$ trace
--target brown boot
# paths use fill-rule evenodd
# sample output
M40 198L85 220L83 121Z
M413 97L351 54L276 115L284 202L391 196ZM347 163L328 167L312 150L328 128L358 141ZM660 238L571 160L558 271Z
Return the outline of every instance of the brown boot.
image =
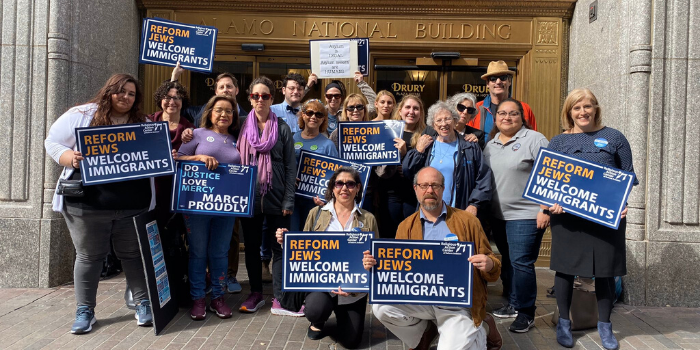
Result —
M434 322L428 320L429 324L424 332L418 345L415 349L410 350L430 350L430 345L435 338L438 334L437 328Z
M272 282L273 276L272 278L270 267L270 260L263 260L262 263L262 282L267 283L268 283Z
M497 350L501 349L502 345L502 338L499 331L498 332L497 326L493 317L491 314L487 313L483 321L488 325L487 344L487 350Z

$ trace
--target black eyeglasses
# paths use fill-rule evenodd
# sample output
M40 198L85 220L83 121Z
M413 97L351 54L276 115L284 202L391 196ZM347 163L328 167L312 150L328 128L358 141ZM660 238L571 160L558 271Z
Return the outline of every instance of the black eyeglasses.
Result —
M427 191L428 188L432 188L433 191L435 191L439 190L444 187L442 184L417 184L415 185L423 191Z
M365 107L366 106L359 104L361 105L348 106L347 105L346 110L350 112L359 111L363 111Z
M356 189L355 188L357 185L357 183L353 181L349 181L345 182L341 181L336 181L334 185L335 188L338 189L342 189L343 187L344 186L348 186L346 187L350 190Z
M309 109L304 112L305 115L309 117L315 116L318 119L323 119L324 117L324 113L320 112L316 112L312 110Z
M272 98L272 95L270 94L259 94L255 93L257 94L250 94L249 96L252 100L256 101L261 98L262 98L263 101L266 101Z
M505 81L509 79L510 77L510 75L506 74L498 76L490 76L489 79L490 82L496 82L499 78L501 81Z
M477 111L476 110L474 107L468 107L461 104L457 104L457 109L460 113L464 113L466 110L468 114L473 114Z
M168 102L171 100L175 101L177 102L182 100L182 98L178 96L173 96L167 95L163 97L163 101Z

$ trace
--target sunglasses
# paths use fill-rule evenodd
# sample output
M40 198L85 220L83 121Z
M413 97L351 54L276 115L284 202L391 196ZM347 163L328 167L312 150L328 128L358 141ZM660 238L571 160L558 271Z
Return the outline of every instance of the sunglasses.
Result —
M256 101L260 99L261 97L263 101L271 100L272 96L271 94L259 94L255 93L257 94L251 94L249 95L250 99Z
M312 110L309 109L304 112L305 115L309 117L315 116L318 119L323 119L324 117L324 113L320 112L316 112Z
M466 110L468 114L473 114L477 111L476 110L474 107L468 107L461 104L457 104L457 109L460 113L464 113Z
M363 111L365 109L364 105L363 105L359 104L361 105L347 106L346 109L349 112L359 111Z
M356 189L355 188L357 185L357 183L353 181L349 181L345 182L341 181L336 181L334 185L335 188L338 189L342 189L343 187L344 186L348 186L346 187L350 190Z
M327 100L337 99L341 99L342 97L342 95L340 94L326 94L325 96Z
M488 77L490 82L496 82L499 78L501 81L505 81L508 80L510 77L510 75L506 74L498 76L492 76Z

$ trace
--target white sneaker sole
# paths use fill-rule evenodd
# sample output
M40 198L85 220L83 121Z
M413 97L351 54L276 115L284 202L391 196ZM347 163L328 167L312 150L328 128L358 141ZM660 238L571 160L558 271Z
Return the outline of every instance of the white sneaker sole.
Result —
M261 307L266 303L264 302L266 301L262 300L252 309L248 309L244 307L243 306L239 308L239 311L245 313L253 313L258 311L260 307Z
M143 323L139 321L138 314L135 314L135 318L137 321L137 325L140 326L151 326L153 324L152 320L149 322L143 322Z
M74 334L84 334L89 332L92 330L92 326L96 323L96 319L97 318L93 317L87 329L83 331L75 331L71 330L71 333Z
M271 308L271 313L275 315L284 316L299 317L303 317L304 313L295 312L284 309L279 309L273 308L272 310Z

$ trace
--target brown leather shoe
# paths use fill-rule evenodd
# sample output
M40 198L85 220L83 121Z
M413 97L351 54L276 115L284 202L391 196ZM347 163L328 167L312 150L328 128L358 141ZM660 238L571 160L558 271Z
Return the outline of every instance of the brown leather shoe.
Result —
M437 328L434 322L428 320L429 324L424 332L418 345L415 349L410 350L430 350L430 345L434 339L438 334Z
M491 314L487 313L483 321L488 325L489 329L487 336L487 350L497 350L501 349L502 345L502 338L499 331L498 332L497 326L493 317Z

